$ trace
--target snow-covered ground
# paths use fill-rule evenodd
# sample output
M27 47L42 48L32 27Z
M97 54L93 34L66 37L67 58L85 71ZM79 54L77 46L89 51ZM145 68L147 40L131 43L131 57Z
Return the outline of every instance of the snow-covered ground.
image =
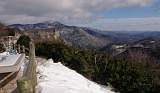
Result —
M17 54L11 55L7 52L2 52L4 53L0 53L0 66L11 66L15 64L17 60L20 56L20 54Z
M0 53L0 56L5 56L9 54L9 52L2 52L4 53Z
M36 60L39 61L44 64L39 64L37 69L38 73L37 78L38 76L38 82L37 89L38 93L116 93L110 90L112 89L109 87L103 87L87 79L81 75L77 73L77 72L66 67L60 63L53 63L53 60L49 60L39 59L41 60ZM20 56L19 54L11 55L10 55L6 52L2 53L0 53L0 66L6 66L13 65L14 60ZM25 63L23 63L21 67L21 72L23 76L23 71L24 73L28 64L28 59L26 59ZM6 56L7 56L6 59L4 59L2 58ZM44 60L43 61L43 62L40 61Z
M90 81L84 77L73 70L70 69L66 67L60 63L53 63L53 61L51 59L46 62L45 63L38 66L38 86L39 92L37 93L116 93L110 90L112 89L108 87L103 87L91 81Z

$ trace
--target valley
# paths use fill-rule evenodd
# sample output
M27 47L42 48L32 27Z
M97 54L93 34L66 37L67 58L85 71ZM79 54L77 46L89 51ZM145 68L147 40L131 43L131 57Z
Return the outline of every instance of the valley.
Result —
M62 62L63 65L78 72L88 79L97 83L107 86L111 84L113 87L113 91L124 93L133 93L138 90L140 93L144 92L144 93L148 92L158 93L159 89L158 87L160 83L159 73L159 65L160 57L159 50L160 46L159 40L160 42L159 36L160 32L137 32L133 33L127 32L107 32L103 33L99 30L85 27L72 26L64 25L59 22L47 23L43 23L31 24L16 24L7 26L14 32L15 37L20 37L17 43L24 46L28 47L28 43L30 39L34 41L36 46L36 55L40 57L48 59L52 58L56 64L56 62ZM144 87L143 91L140 87ZM3 47L3 42L2 45Z

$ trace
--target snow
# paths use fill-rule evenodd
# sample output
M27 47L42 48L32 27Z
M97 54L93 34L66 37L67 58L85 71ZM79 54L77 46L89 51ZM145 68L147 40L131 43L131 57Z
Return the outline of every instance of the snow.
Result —
M9 52L2 52L4 53L0 53L0 57L3 56L9 55Z
M39 89L38 93L116 93L110 90L112 89L108 87L103 87L87 79L73 70L70 69L66 67L60 63L53 63L53 62L51 59L44 63L45 64L38 65L38 86L37 86Z
M0 53L0 66L10 66L14 65L20 56L20 54L15 54L11 55L10 56L8 52L3 52L5 53Z
M21 77L26 73L29 62L29 59L26 55L25 61L21 64L21 68L19 72L20 72L20 75Z

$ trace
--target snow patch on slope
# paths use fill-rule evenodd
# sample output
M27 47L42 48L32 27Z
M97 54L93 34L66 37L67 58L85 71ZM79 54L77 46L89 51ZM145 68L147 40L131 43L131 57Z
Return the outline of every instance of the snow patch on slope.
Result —
M70 69L66 67L60 63L53 63L53 61L52 60L48 60L47 62L38 66L38 73L39 71L38 77L38 81L39 93L115 93L111 91L111 88L107 87L105 88L91 81L90 81L84 77L73 70Z

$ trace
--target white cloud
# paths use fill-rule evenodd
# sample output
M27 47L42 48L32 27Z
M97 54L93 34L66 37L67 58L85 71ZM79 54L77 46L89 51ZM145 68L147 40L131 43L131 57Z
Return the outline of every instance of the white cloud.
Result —
M121 31L127 30L125 31L160 31L160 17L148 17L144 18L123 18L113 19L109 19L103 18L98 20L95 24L104 24L98 27L101 28L108 30Z
M116 26L119 26L119 27L123 28L125 27L121 26L118 25L124 25L129 24L126 22L129 22L130 25L136 24L136 22L132 23L133 21L133 19L131 23L130 24L130 20L126 19L127 21L123 20L119 20L119 21L115 19L116 22L111 22L114 20L108 20L101 18L97 18L96 13L98 12L102 12L109 9L123 7L130 7L134 6L139 7L143 7L152 4L153 0L1 0L0 3L0 20L4 21L8 23L34 23L49 20L55 20L60 21L64 23L81 25L90 26L90 25L98 27L99 25L99 29L101 27L105 29L115 29ZM120 21L124 21L123 24L119 24ZM107 25L106 27L103 23L106 23ZM94 21L96 20L97 22ZM135 20L138 21L140 20Z
M24 15L37 17L38 16L56 16L63 15L62 18L66 16L71 17L83 17L81 18L87 17L92 14L93 16L95 11L101 11L112 8L119 7L136 6L142 6L150 4L152 0L2 0L0 2L0 15ZM81 16L76 16L79 15Z

